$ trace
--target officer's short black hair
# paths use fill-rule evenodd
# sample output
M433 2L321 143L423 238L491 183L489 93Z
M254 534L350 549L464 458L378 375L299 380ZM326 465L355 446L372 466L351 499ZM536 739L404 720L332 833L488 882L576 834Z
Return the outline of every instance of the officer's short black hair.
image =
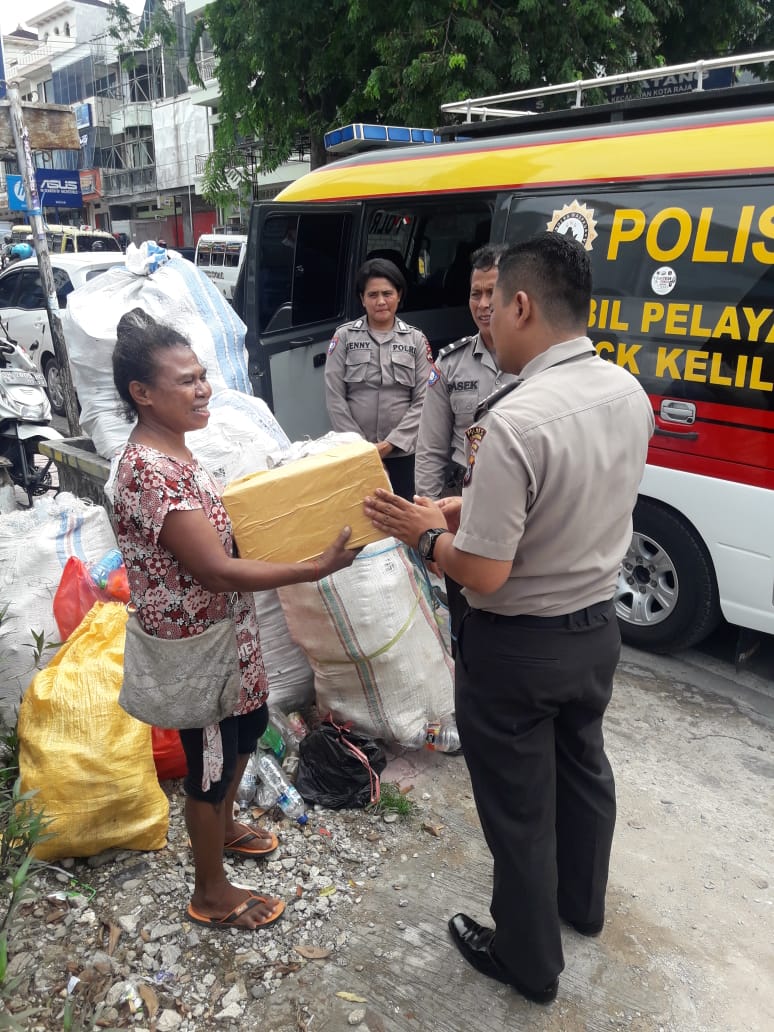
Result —
M487 271L498 266L501 256L507 249L507 245L503 244L486 244L473 252L470 259L471 263L471 272L475 270L480 270Z
M394 263L384 258L377 258L368 259L363 263L358 271L356 279L356 288L358 295L364 294L367 282L372 278L386 278L404 298L406 291L406 282L403 275Z
M508 247L499 260L497 287L508 304L520 289L533 296L542 307L547 320L562 324L587 323L592 290L592 279L590 258L583 246L569 236L553 232L545 232L533 238Z

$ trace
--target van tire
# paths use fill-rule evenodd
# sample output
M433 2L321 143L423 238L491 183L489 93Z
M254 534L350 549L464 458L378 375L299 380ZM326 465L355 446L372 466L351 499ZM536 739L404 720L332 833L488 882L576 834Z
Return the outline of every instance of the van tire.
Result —
M624 559L616 591L615 602L622 640L627 644L658 653L664 653L688 648L706 638L720 622L721 616L717 585L712 561L703 543L691 525L669 508L641 498L634 509L632 541Z
M44 362L43 372L46 382L46 389L53 413L60 416L65 415L66 412L61 378L58 364L54 358L49 358Z

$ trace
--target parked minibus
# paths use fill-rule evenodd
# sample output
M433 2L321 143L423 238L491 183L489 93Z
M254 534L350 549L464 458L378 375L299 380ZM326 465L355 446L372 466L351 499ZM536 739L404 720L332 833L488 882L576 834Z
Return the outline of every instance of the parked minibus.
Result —
M66 225L48 225L45 230L48 249L51 254L68 253L78 253L106 251L111 252L121 252L121 247L118 241L108 232ZM19 238L24 240L32 236L32 228L28 225L15 225L12 231L13 239Z
M740 627L774 634L774 83L651 100L642 99L456 127L454 143L365 153L321 167L290 185L272 202L253 205L236 307L246 323L251 380L291 437L325 432L324 369L327 345L337 325L362 313L354 288L355 269L369 256L387 256L401 268L409 285L401 316L424 330L434 350L472 330L467 301L471 251L486 241L518 241L545 230L572 234L591 254L595 288L588 330L600 354L637 375L652 400L656 426L634 519L634 537L624 562L616 602L625 641L662 652L684 648L705 638L723 617Z
M232 300L241 265L245 255L246 234L202 234L198 239L194 262L216 285L228 301Z

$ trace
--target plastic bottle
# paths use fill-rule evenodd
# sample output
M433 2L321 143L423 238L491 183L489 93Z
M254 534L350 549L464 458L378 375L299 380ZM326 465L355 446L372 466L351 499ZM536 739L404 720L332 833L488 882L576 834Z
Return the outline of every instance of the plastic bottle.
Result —
M269 726L274 728L284 741L287 754L298 753L298 746L300 741L300 737L293 725L282 711L275 707L270 706L269 711ZM283 758L278 756L279 761Z
M236 800L239 804L241 808L249 806L255 798L258 784L258 777L256 765L256 757L254 753L249 758L238 787L236 795Z
M262 782L272 788L277 794L276 802L287 816L294 819L303 826L307 821L306 809L303 799L295 788L290 782L272 755L268 753L260 753L257 758L257 772Z
M293 711L287 715L288 723L295 733L300 741L302 739L308 734L308 727L301 713L297 711Z
M417 737L417 747L439 752L452 753L459 751L461 747L460 740L456 725L453 721L428 721Z
M96 585L103 590L107 589L109 576L111 572L120 568L123 564L123 558L119 549L115 548L109 551L98 561L92 564L88 568L89 574Z
M286 744L281 732L274 723L270 720L266 728L258 743L259 747L267 752L272 754L278 761L282 761L286 752Z

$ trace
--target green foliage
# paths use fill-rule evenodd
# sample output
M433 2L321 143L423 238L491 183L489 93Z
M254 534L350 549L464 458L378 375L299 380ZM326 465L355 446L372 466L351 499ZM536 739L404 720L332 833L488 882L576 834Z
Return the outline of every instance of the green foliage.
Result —
M406 792L402 792L398 785L390 782L382 782L380 788L380 797L378 802L367 807L368 811L375 814L395 813L400 817L408 817L418 809L416 805Z
M396 0L386 5L357 0L215 0L203 12L190 52L191 61L206 31L213 44L221 96L214 151L205 170L205 193L211 201L231 200L238 180L249 181L249 163L243 148L244 141L255 141L259 171L270 172L291 155L300 134L310 135L312 166L323 162L322 135L331 128L354 120L436 127L441 120L441 103L656 65L773 44L771 3L754 0L495 0Z
M164 0L156 0L155 4L147 6L140 18L133 14L122 0L111 0L107 21L107 35L118 45L119 61L125 70L130 71L137 66L135 51L147 51L157 46L172 47L177 43L177 30L171 14L171 6Z

